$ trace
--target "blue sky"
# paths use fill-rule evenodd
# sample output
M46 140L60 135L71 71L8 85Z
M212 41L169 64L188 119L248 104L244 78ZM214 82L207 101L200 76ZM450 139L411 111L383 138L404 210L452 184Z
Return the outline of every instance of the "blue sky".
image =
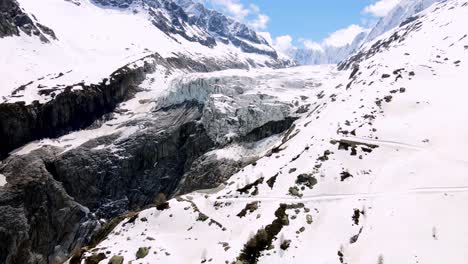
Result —
M268 30L272 35L277 36L288 34L296 39L301 38L311 39L318 41L325 38L331 33L352 24L361 24L362 10L371 3L371 0L299 0L257 0L255 1L243 1L244 3L253 2L258 5L261 11L270 17L268 25Z
M400 0L202 0L211 7L231 16L244 23L248 24L260 32L270 32L264 36L270 38L273 44L278 44L280 49L285 49L293 46L303 46L344 45L357 34L368 28L381 17L386 15Z

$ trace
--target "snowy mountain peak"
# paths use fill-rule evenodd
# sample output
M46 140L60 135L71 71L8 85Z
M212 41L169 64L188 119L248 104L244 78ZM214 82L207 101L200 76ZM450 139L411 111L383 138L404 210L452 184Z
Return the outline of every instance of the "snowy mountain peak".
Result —
M275 59L279 58L276 52L262 37L258 36L256 32L245 25L234 20L214 10L207 9L200 3L187 0L94 0L94 2L104 6L111 6L125 9L129 8L142 7L147 10L151 18L152 23L161 30L169 34L178 34L190 41L195 41L207 46L213 47L218 41L226 44L230 43L248 53L255 53L267 55Z

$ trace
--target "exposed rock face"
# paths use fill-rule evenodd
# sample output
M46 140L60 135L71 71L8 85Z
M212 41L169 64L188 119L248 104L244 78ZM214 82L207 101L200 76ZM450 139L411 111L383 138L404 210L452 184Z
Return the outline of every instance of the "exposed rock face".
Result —
M17 37L20 33L20 30L30 36L34 35L39 37L43 42L49 42L49 38L52 39L56 39L55 33L47 27L37 22L35 22L26 14L22 11L17 1L15 0L0 0L0 38L8 36L17 35ZM46 35L49 37L48 39Z
M189 17L188 22L204 29L215 36L219 36L216 39L220 42L226 43L230 42L236 46L240 47L245 52L262 54L270 56L276 59L278 56L276 52L272 49L263 49L259 48L255 45L250 44L249 42L256 44L269 46L269 44L253 30L248 27L244 24L235 21L219 12L205 8L202 3L197 3L191 0L176 0L177 4L180 5Z
M293 124L296 119L297 118L291 117L287 117L283 119L276 121L270 121L261 126L256 128L252 130L246 135L242 137L241 141L251 142L255 142L271 136L277 134L279 134L289 129Z
M187 105L181 108L173 109L158 114L153 124L123 141L107 138L101 138L94 142L90 142L79 148L70 151L56 158L57 159L48 165L53 169L55 179L63 183L65 190L80 203L98 212L98 216L109 219L129 210L136 210L152 203L159 193L164 193L168 196L172 195L182 176L190 166L191 162L213 147L214 143L210 140L202 126L195 121L201 116L197 105ZM97 150L92 149L106 140L113 143L112 147ZM178 119L176 123L171 122Z
M0 263L59 263L67 258L69 252L88 243L94 230L100 225L90 214L88 210L77 203L67 194L60 183L52 178L45 165L56 151L52 149L42 149L31 155L9 161L2 171L8 179L8 187L0 189Z

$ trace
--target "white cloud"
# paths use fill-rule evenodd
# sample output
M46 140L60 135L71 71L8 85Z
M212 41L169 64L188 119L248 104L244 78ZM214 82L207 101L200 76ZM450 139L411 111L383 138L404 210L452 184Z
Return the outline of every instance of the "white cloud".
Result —
M236 19L240 21L243 21L247 15L251 14L251 10L247 8L241 3L237 0L210 0L212 4L221 8L230 15L234 17Z
M256 5L252 3L251 5L250 3L250 8L253 12L258 13L260 12L260 8Z
M387 15L399 2L400 4L400 0L380 0L375 3L364 8L364 13L372 14L374 16L379 17L383 17Z
M256 30L263 30L267 28L267 25L269 21L269 17L263 14L258 14L257 18L249 22L249 25Z
M303 46L305 48L310 50L319 51L323 52L326 48L328 46L338 47L342 47L352 43L357 35L361 33L370 30L354 24L345 28L338 30L331 34L321 42L318 42L306 39L299 39L299 41Z
M319 51L323 52L324 50L321 44L317 42L305 39L301 39L300 41L306 49L317 51Z
M290 51L297 48L293 45L293 40L291 36L289 35L285 35L277 37L276 37L273 44L275 49L281 52L286 54Z
M250 4L247 6L243 4L238 0L207 0L222 11L240 22L247 24L256 30L263 30L267 28L267 25L270 19L267 15L263 14L258 6L254 4Z
M339 47L344 46L348 44L351 44L355 37L359 34L365 31L367 31L368 30L358 25L353 24L353 25L348 26L347 28L341 29L331 34L325 39L324 40L324 45Z

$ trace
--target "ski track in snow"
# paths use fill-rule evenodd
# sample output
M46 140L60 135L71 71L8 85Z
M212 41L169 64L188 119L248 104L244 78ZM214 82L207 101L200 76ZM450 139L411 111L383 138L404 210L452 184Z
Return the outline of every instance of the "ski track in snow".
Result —
M350 199L358 200L362 199L385 198L390 198L393 196L404 196L416 194L438 194L459 193L463 193L468 192L468 186L466 187L424 187L407 190L407 191L371 193L364 193L342 194L324 194L313 196L309 196L301 198L273 197L261 197L243 198L239 198L213 199L214 202L266 202L289 203L299 203L319 201L328 201Z

